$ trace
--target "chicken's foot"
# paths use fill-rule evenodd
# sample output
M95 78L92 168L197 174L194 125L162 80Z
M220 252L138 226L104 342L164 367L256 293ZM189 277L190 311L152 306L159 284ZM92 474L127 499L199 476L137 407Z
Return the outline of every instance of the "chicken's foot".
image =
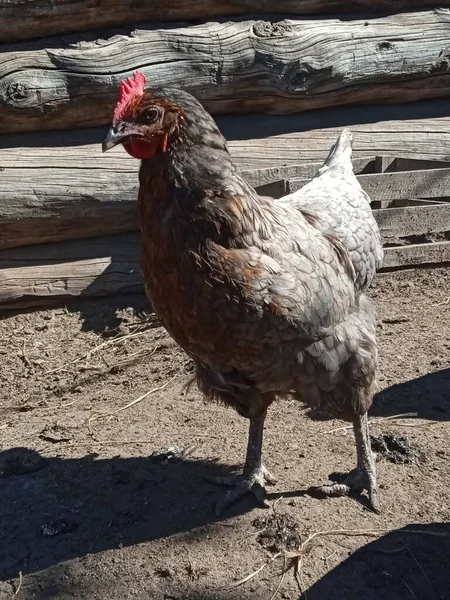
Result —
M208 479L213 483L232 487L216 505L216 515L220 515L230 506L248 493L252 493L260 505L267 506L265 499L265 484L274 484L275 480L263 465L261 460L263 431L266 413L265 412L260 416L250 421L246 459L242 475L235 475L227 477L219 477Z
M377 498L376 471L375 463L376 461L376 456L371 449L367 413L354 421L353 426L355 438L357 455L357 467L348 474L342 483L337 483L329 485L324 485L315 489L326 496L340 496L347 495L353 491L357 491L368 490L370 508L375 512L380 513Z

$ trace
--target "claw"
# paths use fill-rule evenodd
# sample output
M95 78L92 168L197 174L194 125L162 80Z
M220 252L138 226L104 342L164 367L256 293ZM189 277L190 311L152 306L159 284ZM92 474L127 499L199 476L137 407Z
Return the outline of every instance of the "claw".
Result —
M344 496L356 491L359 492L365 489L368 491L369 501L369 508L377 514L380 514L377 498L377 492L375 484L371 480L364 471L355 469L349 473L342 483L336 483L327 485L323 485L311 490L326 497L335 497Z
M263 465L257 471L246 475L236 475L224 477L213 477L207 478L207 481L216 485L232 487L225 495L222 499L217 502L215 512L216 516L220 516L229 507L243 497L250 493L254 496L260 506L268 508L268 504L266 500L266 495L265 484L274 485L276 481Z

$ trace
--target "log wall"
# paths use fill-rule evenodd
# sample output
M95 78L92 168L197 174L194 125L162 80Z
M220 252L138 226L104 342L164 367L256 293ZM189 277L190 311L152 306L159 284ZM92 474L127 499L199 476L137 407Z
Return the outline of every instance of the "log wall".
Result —
M33 306L47 300L142 291L139 267L136 205L138 163L118 148L104 156L99 148L106 129L85 129L109 124L118 95L119 82L138 68L146 74L150 86L176 85L195 94L212 114L235 113L218 119L237 168L248 181L263 193L279 195L302 186L327 154L342 126L350 126L355 135L354 166L362 185L377 199L375 215L387 249L384 265L386 270L450 262L450 176L450 121L447 104L436 99L450 96L450 1L436 6L432 0L280 0L275 6L280 15L269 15L275 4L266 0L160 0L0 0L0 89L0 191L0 307ZM395 110L363 105L409 103L422 100ZM395 162L403 173L380 173ZM440 166L430 167L430 160L441 160ZM293 115L283 117L267 116L267 113Z
M135 230L137 226L136 207L139 162L131 158L120 146L105 154L100 151L104 129L83 130L45 134L17 134L0 141L0 249L39 243L85 238ZM265 116L254 116L245 118L245 129L234 116L221 118L221 128L229 142L230 151L237 168L253 186L261 186L280 179L301 179L312 177L334 142L341 128L314 129L303 131L291 131L312 122L310 117L277 117L271 128L264 129ZM411 159L450 161L450 117L432 119L390 120L350 127L354 134L354 163L357 173L363 170L367 161L377 155L406 156ZM397 188L403 183L400 179L395 190L391 181L384 185L393 197L402 197ZM448 183L439 173L435 195L447 195L441 191ZM335 111L320 112L322 122L337 120ZM339 111L340 119L348 121L355 110Z
M174 85L188 90L201 100L211 113L264 111L274 113L290 113L339 105L379 102L402 102L450 95L450 9L432 11L402 14L373 19L345 20L340 19L259 21L210 23L189 27L142 27L115 35L105 32L90 41L56 38L3 46L0 67L0 130L10 132L84 127L109 123L118 95L119 80L129 76L138 66L153 86Z

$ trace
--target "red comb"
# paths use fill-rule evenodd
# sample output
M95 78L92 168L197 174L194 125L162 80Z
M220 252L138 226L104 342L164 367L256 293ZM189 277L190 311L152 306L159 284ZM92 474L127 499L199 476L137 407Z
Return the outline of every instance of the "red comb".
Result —
M120 95L119 100L114 110L113 116L114 120L119 119L124 113L130 101L134 98L143 94L146 81L145 75L137 70L133 75L133 79L129 78L120 82Z

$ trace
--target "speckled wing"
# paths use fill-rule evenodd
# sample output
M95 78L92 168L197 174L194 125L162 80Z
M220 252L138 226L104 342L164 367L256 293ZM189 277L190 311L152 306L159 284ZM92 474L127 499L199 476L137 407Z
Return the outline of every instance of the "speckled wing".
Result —
M208 253L210 264L216 273L224 273L232 283L238 298L244 298L248 307L247 316L241 311L239 320L253 320L253 332L258 344L269 342L276 345L284 341L296 341L299 349L332 333L336 325L344 320L355 303L354 270L348 253L340 241L312 226L306 217L291 204L259 197L257 206L250 212L241 211L241 223L246 233L240 237L240 247L227 249L220 246L211 246ZM224 310L229 311L235 306L236 315L228 315L233 323L238 318L239 302L228 304ZM215 292L211 286L211 296Z
M382 266L383 252L380 234L370 206L370 199L362 189L353 171L351 159L352 150L351 146L352 136L350 130L344 130L335 144L323 166L312 180L300 190L283 198L282 201L290 204L315 220L315 226L322 231L335 235L348 251L356 274L355 284L357 292L362 291L371 283L376 271Z

